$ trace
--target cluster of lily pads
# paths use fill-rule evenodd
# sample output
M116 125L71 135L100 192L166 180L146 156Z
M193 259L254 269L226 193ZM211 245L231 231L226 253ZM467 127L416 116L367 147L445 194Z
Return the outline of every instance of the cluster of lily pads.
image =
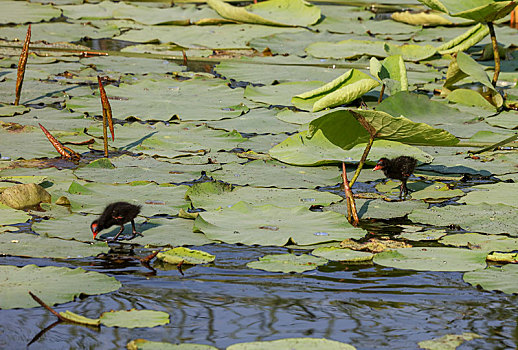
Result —
M188 4L170 7L150 3L135 5L122 2L81 3L65 0L52 5L35 2L0 1L4 26L0 32L3 75L0 93L0 199L20 184L37 184L47 191L40 209L14 209L4 200L0 207L0 255L54 259L87 259L111 250L107 243L93 243L89 225L108 203L123 200L143 206L136 228L144 234L128 243L156 249L224 243L235 244L295 247L304 253L267 255L246 265L251 268L285 273L311 271L331 261L366 263L422 271L462 271L466 282L506 293L518 293L516 265L501 262L516 262L518 231L514 218L518 208L518 197L509 195L518 189L518 152L493 146L503 140L512 140L518 127L518 113L512 110L518 98L518 56L512 45L517 30L503 25L495 27L503 51L499 81L494 87L486 71L493 61L474 61L487 57L488 29L477 19L437 12L422 14L397 11L387 17L360 7L309 4L301 0L271 0L243 8L212 0L203 5ZM73 300L80 293L94 295L117 290L121 285L112 277L82 269L1 266L0 309L39 306L28 294L29 289L50 305ZM371 147L364 160L370 165L380 158L404 154L417 158L421 163L410 183L411 201L395 202L398 183L383 180L383 174L361 171L355 188L359 219L386 220L406 217L414 224L400 226L399 235L378 242L382 249L363 245L369 232L346 222L346 210L337 185L342 182L337 164L346 161L351 176L371 138ZM98 75L104 76L116 126L109 158L104 158L99 95L96 84ZM28 23L32 23L32 43L19 106L12 106L19 47ZM84 57L83 53L92 49L73 43L85 38L109 38L132 43L109 56ZM218 257L196 250L177 248L159 253L158 258L169 263L209 263ZM38 127L40 122L62 143L83 155L80 162L62 161ZM216 65L210 73L191 71L179 64L182 49L189 64ZM169 315L149 314L150 323L128 323L136 327L167 324ZM100 318L78 323L129 326L120 320L112 324L104 313ZM508 8L498 1L501 18L490 18L505 23ZM353 349L349 344L317 344L326 348ZM136 339L133 348L161 347ZM122 316L121 320L144 320L145 315ZM105 231L101 238L113 236L119 228ZM414 10L426 9L415 2L409 2ZM361 98L369 110L358 108ZM6 282L20 280L18 288ZM49 278L60 282L58 287L48 282ZM484 180L478 185L465 179ZM474 339L475 334L454 339ZM487 260L497 263L487 268Z

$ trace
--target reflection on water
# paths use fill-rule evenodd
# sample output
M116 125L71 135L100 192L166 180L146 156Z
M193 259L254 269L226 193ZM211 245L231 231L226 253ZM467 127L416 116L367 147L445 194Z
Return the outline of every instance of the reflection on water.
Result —
M251 247L229 245L200 247L217 257L216 262L209 266L197 266L184 269L185 277L175 268L163 270L158 263L152 264L157 270L157 276L149 276L149 270L137 263L125 263L115 267L112 261L105 265L102 259L91 259L72 262L51 262L60 266L77 266L114 275L124 284L119 291L104 295L89 297L55 307L57 311L69 310L88 317L98 317L103 311L137 308L144 308L168 312L171 316L171 324L149 329L132 329L103 327L99 330L75 325L61 324L51 329L28 348L35 349L123 349L128 341L137 338L176 343L182 342L210 344L221 348L239 342L278 339L288 337L321 337L350 343L360 349L417 349L417 342L451 333L475 332L483 337L466 343L458 349L493 349L516 348L518 343L516 321L518 314L517 297L477 290L463 282L461 273L418 272L391 269L369 264L356 265L331 263L318 271L312 271L301 274L281 274L248 269L246 263L263 255L286 252L285 248ZM42 329L54 322L56 318L41 308L0 311L0 348L22 349ZM49 260L2 257L0 263L5 264L24 265L31 262L40 265L51 264Z

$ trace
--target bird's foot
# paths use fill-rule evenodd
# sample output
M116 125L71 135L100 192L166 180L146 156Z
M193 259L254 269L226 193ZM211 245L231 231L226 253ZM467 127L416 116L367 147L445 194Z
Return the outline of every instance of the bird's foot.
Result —
M136 231L134 231L131 236L130 236L124 239L127 240L131 240L138 236L144 237L145 236L141 233Z

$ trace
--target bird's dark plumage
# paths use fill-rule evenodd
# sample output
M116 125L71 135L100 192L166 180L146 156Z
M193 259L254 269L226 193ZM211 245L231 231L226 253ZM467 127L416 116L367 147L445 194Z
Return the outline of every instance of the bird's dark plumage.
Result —
M118 236L124 231L124 223L131 222L133 231L133 234L132 238L139 234L136 230L134 220L139 213L142 206L135 205L125 202L116 202L108 205L99 218L92 222L91 227L94 240L101 230L106 229L114 225L118 225L122 227L113 240L117 240Z
M415 158L408 156L400 156L393 159L381 158L373 170L382 170L386 177L393 179L401 180L400 193L400 198L408 194L408 189L406 185L408 179L412 174L417 164L417 160Z

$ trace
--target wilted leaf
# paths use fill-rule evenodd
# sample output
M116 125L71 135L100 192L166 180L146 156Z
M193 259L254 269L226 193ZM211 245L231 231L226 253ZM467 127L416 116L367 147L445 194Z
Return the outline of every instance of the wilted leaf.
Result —
M187 248L182 247L178 247L162 252L158 253L157 258L171 264L180 264L193 265L204 264L212 262L215 260L215 256L205 252L198 250L194 250Z

